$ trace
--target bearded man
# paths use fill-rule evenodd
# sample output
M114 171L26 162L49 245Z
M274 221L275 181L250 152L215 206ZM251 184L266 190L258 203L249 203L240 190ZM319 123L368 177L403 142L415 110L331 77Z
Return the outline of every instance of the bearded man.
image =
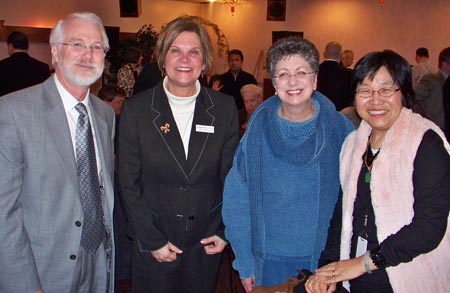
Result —
M0 292L113 292L114 262L112 234L113 188L113 142L115 117L113 110L99 99L90 93L89 88L102 74L104 67L104 60L109 44L102 22L95 14L85 12L71 14L57 22L50 35L51 54L55 73L41 84L4 96L0 100L0 240Z

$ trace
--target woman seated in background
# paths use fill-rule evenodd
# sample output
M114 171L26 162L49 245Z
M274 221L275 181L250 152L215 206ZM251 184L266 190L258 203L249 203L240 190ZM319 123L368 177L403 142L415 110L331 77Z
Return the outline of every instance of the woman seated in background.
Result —
M143 59L142 52L139 48L131 47L126 53L124 57L125 63L118 71L117 76L117 86L123 88L126 92L126 97L130 97L133 93L133 88L137 78L138 77L139 67L141 64Z
M395 52L387 51L369 53L358 62L355 68L356 108L363 120L359 128L346 139L341 154L340 174L343 193L342 204L338 203L333 217L326 249L323 253L320 264L329 263L318 270L307 282L307 292L333 292L337 282L350 281L350 292L450 292L450 234L448 230L448 222L450 202L450 147L438 126L410 110L414 96L412 87L411 68L407 61Z
M245 110L239 111L240 129L240 134L242 137L247 128L248 122L250 117L256 109L263 101L263 92L262 88L256 85L252 84L247 84L242 87L240 91L241 96L244 102Z
M233 165L226 179L224 194L223 215L226 236L229 240L236 256L233 266L239 272L242 284L248 293L257 285L269 286L283 282L289 277L296 275L296 269L304 269L315 270L321 252L325 246L329 224L339 193L339 152L346 135L355 128L344 115L336 111L334 105L324 96L316 91L319 54L315 46L307 40L297 37L278 40L268 52L268 70L277 94L261 104L251 117L245 134L236 151Z

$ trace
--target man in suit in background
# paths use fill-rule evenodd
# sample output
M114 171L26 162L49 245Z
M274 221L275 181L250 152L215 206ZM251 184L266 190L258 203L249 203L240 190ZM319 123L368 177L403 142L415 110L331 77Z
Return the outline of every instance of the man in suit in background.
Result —
M329 98L335 105L337 110L339 111L346 107L351 105L352 97L351 88L351 84L353 76L352 70L343 67L340 63L342 48L339 42L333 41L326 45L324 53L324 61L320 64L317 83L317 90L319 91Z
M417 63L416 65L412 67L412 78L413 86L416 86L420 81L424 75L437 72L437 69L430 63L429 58L429 52L427 48L423 47L416 49L416 55L415 59Z
M114 112L110 107L89 92L89 88L102 74L104 67L104 57L109 45L102 22L95 14L84 12L71 14L58 22L50 33L50 44L55 73L43 83L7 95L0 98L0 293L21 292L57 293L66 292L113 292L114 247L112 243L113 181L113 156Z
M251 74L242 70L242 66L244 59L242 51L234 49L229 52L228 57L228 61L229 69L228 71L218 76L212 78L210 82L212 88L219 91L234 97L235 101L238 111L241 110L245 111L244 101L241 96L240 91L243 86L247 84L253 84L257 85L257 82L254 76Z
M141 92L151 88L155 86L162 78L162 75L160 71L156 62L152 60L144 65L142 70L135 82L133 92L134 95Z
M438 59L438 64L439 70L434 73L424 75L417 85L414 86L415 98L415 103L413 107L414 111L429 119L439 126L443 130L445 130L445 122L443 100L443 90L444 84L450 73L450 47L447 47L440 52Z
M342 52L341 59L341 65L345 68L347 68L352 69L350 68L354 61L354 52L351 50L347 49Z
M14 31L7 37L7 49L10 57L4 59L0 61L0 96L40 83L47 79L50 76L49 65L29 56L28 51L29 44L27 36L23 33L19 31Z

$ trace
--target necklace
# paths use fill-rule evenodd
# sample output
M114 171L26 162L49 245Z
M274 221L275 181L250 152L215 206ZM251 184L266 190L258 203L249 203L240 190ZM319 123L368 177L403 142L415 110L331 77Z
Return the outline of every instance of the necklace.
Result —
M374 162L378 156L379 152L380 152L381 148L374 154L373 155L372 149L370 145L370 136L367 145L367 147L364 159L365 166L366 166L368 171L365 174L364 179L366 183L370 183L371 179L371 172L373 165Z

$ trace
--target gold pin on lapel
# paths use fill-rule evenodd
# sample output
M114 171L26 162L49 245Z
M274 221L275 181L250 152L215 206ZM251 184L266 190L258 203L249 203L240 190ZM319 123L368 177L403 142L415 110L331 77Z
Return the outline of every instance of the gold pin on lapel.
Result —
M161 131L163 131L166 135L169 131L170 133L170 125L169 123L165 123L165 125L160 127Z

